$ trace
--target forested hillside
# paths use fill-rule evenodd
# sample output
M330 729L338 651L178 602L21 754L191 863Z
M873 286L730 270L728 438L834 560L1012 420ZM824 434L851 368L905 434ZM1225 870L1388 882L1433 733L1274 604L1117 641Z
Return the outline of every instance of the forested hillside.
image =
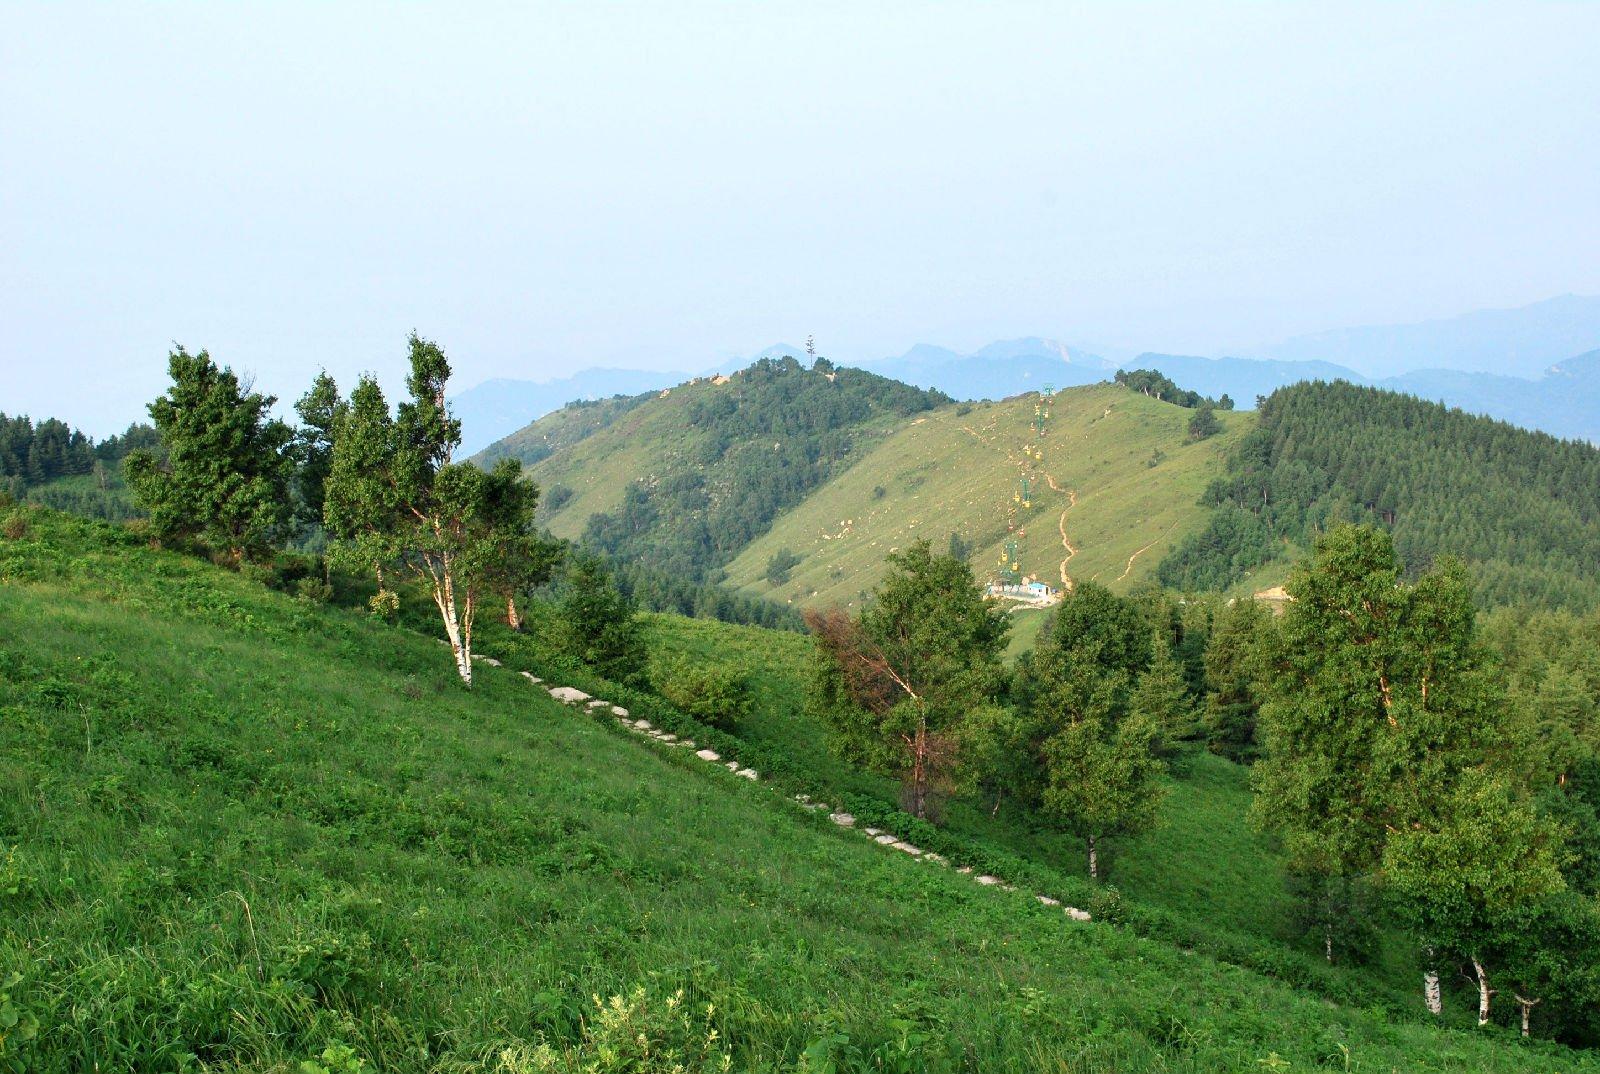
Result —
M577 429L571 409L555 413L486 451L484 459L509 456L533 461L532 477L553 493L543 517L557 536L580 538L592 549L626 561L643 560L655 568L696 580L708 579L779 515L847 465L894 421L949 401L943 396L858 370L834 368L823 359L809 369L787 358L762 360L730 377L692 382L654 396L610 403L604 416Z
M875 587L854 609L807 608L809 635L642 621L601 560L536 529L537 490L510 457L487 469L452 461L460 430L443 402L451 368L439 345L412 334L404 396L392 407L371 376L344 397L325 374L298 403L298 429L270 416L270 400L202 352L169 355L170 390L150 406L163 450L129 455L129 482L149 516L132 530L94 525L0 499L0 705L20 718L1 722L0 867L0 1009L15 1030L0 1039L21 1069L154 1068L600 1070L618 1048L708 1058L712 1069L1257 1069L1576 1069L1585 1060L1552 1042L1592 1046L1600 985L1593 617L1517 612L1481 629L1461 567L1407 573L1381 527L1333 527L1290 575L1281 618L1247 601L1102 585L1079 567L1128 573L1157 542L1137 530L1204 523L1196 489L1255 419L1175 406L1120 385L907 414L880 410L856 429L879 439L849 474L894 444L920 450L895 497L916 510L921 479L946 485L927 515L944 525L959 517L941 462L977 458L966 515L1022 535L1047 487L1065 591L1033 651L1007 658L1019 620L986 593L970 539L891 538ZM718 408L721 381L666 393L545 462L610 444L669 456L706 430L782 439L762 413ZM804 400L838 382L831 367L761 366ZM325 555L289 550L315 503L329 539ZM1456 1034L1475 1023L1519 1028L1527 1045ZM821 418L783 430L827 444L827 397ZM840 890L873 928L840 930Z
M136 512L120 474L122 459L132 450L158 444L156 431L147 424L132 424L125 432L97 443L59 419L46 419L36 423L23 414L11 418L0 412L0 490L15 498L25 498L78 514L112 520L128 519Z
M630 396L620 395L593 401L582 400L571 403L485 448L475 458L487 467L502 458L516 458L525 466L530 466L558 451L577 443L592 434L608 427L637 407L658 396L656 391Z
M1407 396L1338 382L1300 384L1274 392L1261 407L1259 424L1229 456L1227 476L1211 484L1203 499L1214 511L1204 531L1188 538L1162 562L1158 577L1165 585L1188 590L1222 588L1237 582L1247 571L1304 547L1312 536L1340 520L1376 522L1391 529L1404 566L1413 574L1446 554L1466 559L1478 580L1480 599L1490 604L1520 601L1585 610L1600 601L1600 449L1575 441L1565 441Z

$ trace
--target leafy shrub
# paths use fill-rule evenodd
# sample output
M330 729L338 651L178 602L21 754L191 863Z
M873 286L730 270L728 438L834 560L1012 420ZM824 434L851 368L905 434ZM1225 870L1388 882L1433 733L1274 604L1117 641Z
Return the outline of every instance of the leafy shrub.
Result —
M669 669L659 688L661 693L678 708L712 727L722 730L733 730L749 716L753 706L753 697L747 680L736 672L722 668L681 664Z
M328 603L333 597L333 586L322 579L312 576L299 578L294 584L294 593L297 598L308 603Z
M400 603L398 592L386 589L381 589L368 600L368 607L370 614L376 618L385 619L392 619L398 612Z
M1222 427L1220 421L1216 418L1212 408L1207 405L1202 405L1191 418L1187 430L1187 438L1191 443L1208 438L1221 431Z
M1120 891L1114 886L1108 885L1097 889L1089 900L1089 904L1086 908L1094 919L1120 925L1126 921L1126 907Z
M571 500L575 493L571 487L563 484L555 484L548 488L544 494L542 506L548 511L553 512L558 510Z
M40 1026L39 1018L28 1009L15 991L22 982L21 974L13 973L0 981L0 1061L5 1061L10 1069L24 1070L24 1066L9 1067L10 1062L15 1062L22 1053L22 1046L36 1037Z
M299 1074L362 1074L369 1069L365 1061L350 1047L341 1043L336 1043L325 1048L318 1060L307 1060L300 1063Z
M801 562L801 558L786 547L775 552L769 560L765 572L765 578L771 585L780 585L785 583L789 580L792 569Z
M25 512L21 510L13 510L7 515L3 524L0 528L6 538L16 540L23 538L28 533L28 526Z

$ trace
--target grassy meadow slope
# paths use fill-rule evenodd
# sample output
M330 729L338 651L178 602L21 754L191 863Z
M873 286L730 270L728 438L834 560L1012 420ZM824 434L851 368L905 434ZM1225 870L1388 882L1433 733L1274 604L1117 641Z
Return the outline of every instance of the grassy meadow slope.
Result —
M546 458L534 460L530 476L546 487L563 485L574 490L571 499L545 516L552 533L573 539L581 535L592 516L618 510L630 488L646 493L649 520L622 519L622 527L644 526L667 543L709 541L717 550L696 560L720 564L743 543L728 523L765 528L766 518L744 518L745 513L779 510L803 496L813 485L887 433L899 415L927 408L944 399L858 370L841 369L833 373L807 369L792 361L760 363L721 381L698 380L664 391ZM567 417L559 411L517 434L532 443Z
M1252 829L1246 818L1251 795L1247 768L1205 753L1187 759L1180 778L1168 778L1157 828L1118 847L1113 866L1113 883L1130 899L1192 922L1202 931L1253 937L1302 958L1294 936L1294 910L1281 861L1264 835ZM678 661L720 667L743 675L754 693L754 710L736 731L740 738L795 759L809 774L808 786L835 794L855 793L894 803L899 794L895 782L850 768L829 749L827 730L805 712L805 691L814 653L810 636L666 615L651 615L647 632L654 665L662 668ZM985 803L956 800L949 804L944 824L977 844L997 847L1075 877L1087 878L1080 840L1033 824L1033 818L1002 808L993 816ZM1413 997L1414 967L1407 965L1354 970L1353 975L1402 1006Z
M1270 979L1100 924L1074 925L1033 901L877 847L757 786L559 706L510 670L485 669L473 692L462 691L435 641L347 612L303 604L104 526L32 510L0 540L0 1010L0 1068L21 1070L486 1071L667 1070L671 1052L728 1056L728 1070L1133 1071L1302 1070L1565 1071L1597 1069L1590 1058L1497 1036L1393 1021L1383 1012L1329 1003ZM601 1016L591 996L638 996Z
M896 431L749 545L728 567L729 581L751 593L796 603L851 605L883 577L886 554L922 536L942 550L953 531L973 546L972 562L980 578L992 574L1001 561L1011 521L1016 525L1021 570L1059 587L1064 567L1071 580L1092 579L1123 589L1147 579L1167 549L1206 522L1199 500L1208 482L1222 473L1225 452L1253 420L1252 414L1220 413L1226 432L1193 445L1184 442L1192 412L1110 384L1060 390L1052 400L1044 437L1034 435L1035 394L998 402L946 406L900 423ZM785 547L801 558L786 584L774 587L764 578L770 557ZM1024 509L1016 500L1024 474L1029 477L1031 506Z
M574 445L594 434L609 427L655 397L657 393L650 392L632 396L618 396L597 400L570 403L490 445L473 457L487 466L503 457L514 457L529 465Z

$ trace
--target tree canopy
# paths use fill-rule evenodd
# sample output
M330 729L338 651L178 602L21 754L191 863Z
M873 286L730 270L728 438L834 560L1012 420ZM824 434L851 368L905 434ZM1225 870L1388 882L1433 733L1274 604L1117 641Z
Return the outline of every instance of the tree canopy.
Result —
M290 518L289 482L293 467L290 427L269 415L276 398L251 391L229 367L218 367L204 350L192 355L180 346L169 355L170 389L148 407L161 440L162 453L143 448L130 453L125 462L126 478L140 505L149 516L152 531L164 539L197 539L237 560L266 553L280 541Z

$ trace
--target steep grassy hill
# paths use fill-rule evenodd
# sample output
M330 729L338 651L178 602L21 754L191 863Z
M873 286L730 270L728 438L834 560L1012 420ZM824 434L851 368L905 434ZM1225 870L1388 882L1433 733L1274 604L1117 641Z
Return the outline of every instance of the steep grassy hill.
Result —
M1196 444L1186 441L1190 411L1108 384L1063 390L1052 398L1043 436L1036 433L1037 394L999 402L934 406L932 397L889 398L867 418L845 426L846 438L797 433L819 457L776 497L748 511L735 502L751 490L735 488L732 476L750 454L771 452L791 438L727 441L723 428L741 408L767 406L766 391L746 389L739 374L730 384L692 383L652 397L587 404L550 415L484 453L486 459L510 453L532 461L532 478L558 492L555 509L541 515L555 534L633 553L639 561L666 568L684 560L682 547L710 542L713 553L689 563L722 565L727 582L748 594L800 606L853 603L881 578L887 552L925 536L944 549L952 532L971 548L970 560L981 577L999 570L1009 539L1016 540L1019 571L1057 586L1090 578L1124 589L1149 579L1162 556L1205 523L1200 495L1223 471L1224 456L1253 421L1251 414L1220 414L1226 431ZM769 580L769 565L783 552L798 558L781 583ZM1018 611L1018 645L1025 644L1041 616ZM837 378L869 377L868 390L880 393L895 382L841 369ZM747 514L742 527L721 524L718 512ZM817 373L796 368L784 375L821 383Z
M897 420L947 401L946 397L858 370L818 366L810 370L789 358L761 361L727 379L695 381L642 400L616 401L603 421L574 427L583 420L568 409L546 417L484 453L484 460L509 452L532 464L531 476L546 488L570 488L573 493L542 516L552 531L619 558L700 580L718 570L780 513L795 505L893 427Z
M1247 768L1211 755L1198 754L1184 761L1182 778L1168 778L1159 825L1150 832L1119 846L1111 880L1128 900L1179 923L1190 943L1208 936L1223 950L1253 948L1259 955L1297 965L1314 974L1328 970L1299 936L1280 858L1246 821L1250 797ZM891 804L899 798L894 781L855 770L829 750L829 732L805 711L805 693L814 654L809 636L665 615L650 616L648 635L655 669L686 661L742 674L756 695L753 711L734 734L764 751L789 757L805 774L807 788L835 797L849 793ZM1087 879L1080 840L1043 827L1005 801L992 813L988 803L956 800L946 804L945 828L979 847L990 847L1078 879ZM1362 990L1400 1008L1415 1007L1419 967L1409 958L1394 963L1333 973L1329 985ZM1459 1006L1467 1010L1471 1000L1463 989Z
M910 420L756 539L728 567L728 579L748 591L802 604L852 604L882 577L887 552L925 537L943 551L952 532L972 547L971 561L981 578L1000 567L1008 537L1017 539L1019 569L1058 587L1066 580L1094 579L1122 589L1148 579L1165 552L1206 522L1198 497L1221 471L1226 452L1253 420L1250 414L1221 414L1226 432L1198 443L1185 442L1192 412L1110 384L1062 390L1051 400L1043 437L1035 433L1036 394L999 402L946 406ZM765 578L768 562L783 548L800 557L785 583L775 586ZM1029 485L1028 507L1018 502L1024 477Z
M494 442L475 457L487 465L505 457L517 458L527 467L612 425L640 406L659 396L652 391L632 396L615 396L599 400L570 403L508 436Z
M473 693L460 690L436 642L350 613L303 604L101 525L36 511L6 519L0 566L0 1066L13 1070L488 1071L668 1070L677 1054L686 1070L1111 1071L1321 1070L1566 1071L1598 1069L1588 1057L1485 1034L1422 1025L1293 989L1280 981L1103 924L1073 924L1022 892L1003 892L875 845L757 785L558 705L511 670L486 669Z

